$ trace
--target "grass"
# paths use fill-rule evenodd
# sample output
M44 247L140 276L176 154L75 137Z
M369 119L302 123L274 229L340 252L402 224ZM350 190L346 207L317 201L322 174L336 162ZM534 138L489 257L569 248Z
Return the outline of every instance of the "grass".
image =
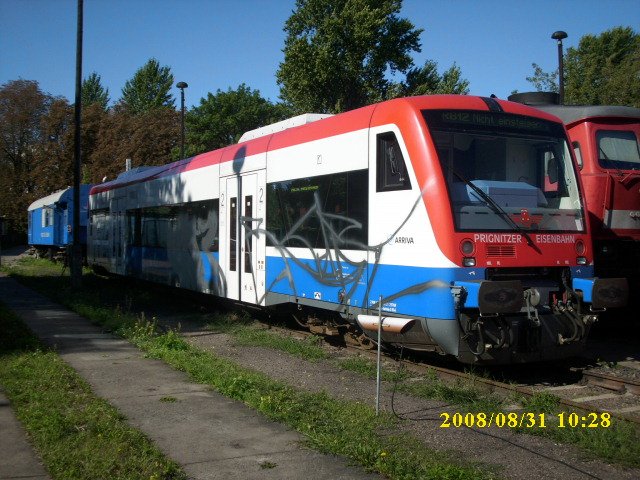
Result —
M85 275L85 287L83 292L72 292L64 286L65 280L58 278L37 278L25 276L31 271L37 275L42 266L32 262L18 266L12 270L14 274L19 274L22 281L42 290L54 299L69 306L82 314L114 329L123 327L141 329L140 324L153 325L147 322L140 322L141 313L131 314L131 303L122 302L121 286L92 275ZM435 374L417 378L409 376L406 372L383 369L383 380L396 383L397 391L423 398L440 400L449 404L461 412L505 412L508 403L518 402L526 412L549 414L551 418L560 411L556 397L548 394L538 394L530 398L504 399L496 395L490 395L473 384L460 382L452 384L438 380ZM610 428L587 429L583 428L569 428L523 429L523 433L545 436L557 442L575 444L591 456L622 465L640 467L640 438L638 427L628 422L615 420ZM317 361L326 357L315 338L306 343L256 326L247 316L216 314L204 320L208 328L233 335L238 344L259 346L278 349L301 358ZM176 355L175 351L185 350L197 356L175 331L157 337L160 350L171 352L170 358ZM375 362L362 358L340 360L338 367L352 371L375 379ZM142 297L141 305L163 303L162 294L147 288L143 289L128 284L127 295L136 299L135 305L139 308L138 295ZM280 404L286 400L277 394L266 394L262 401L266 404ZM245 389L244 380L237 380L228 394L233 395L233 388ZM154 327L147 326L145 332L147 336L155 335ZM193 360L197 366L193 374L196 379L200 378L197 371L200 367L199 360ZM259 409L261 402L251 403L242 398L238 398ZM177 305L188 313L193 307L186 305ZM187 371L187 367L179 363L175 367ZM47 262L42 268L51 270L51 263ZM210 379L199 379L205 383L212 384ZM120 303L108 300L119 297ZM301 432L314 436L303 428Z
M611 426L607 427L600 426L596 428L590 428L582 427L582 422L575 428L571 428L565 420L565 428L558 428L557 414L563 413L567 414L572 412L563 411L560 407L558 398L551 394L543 392L521 401L525 411L531 411L545 414L545 418L550 419L548 428L527 429L526 433L542 436L558 442L574 444L593 455L629 467L640 467L640 432L637 426L629 422L612 419ZM585 416L584 413L576 412L581 416Z
M233 336L236 344L242 346L253 346L270 348L279 350L299 358L314 362L328 358L327 354L322 347L322 337L313 335L300 339L267 329L257 323L247 315L231 313L232 314L217 314L206 324L209 330L225 333Z
M239 366L228 360L192 347L175 332L157 333L153 323L139 323L120 330L126 337L153 358L161 359L177 369L184 371L195 381L211 386L224 395L240 401L261 412L270 419L281 422L305 435L309 446L322 452L345 456L359 463L367 469L380 472L394 479L422 478L426 479L471 478L495 478L495 473L479 466L461 462L452 455L432 450L406 435L389 435L388 432L396 430L397 421L389 415L376 416L372 408L361 403L337 400L325 393L311 393L297 390L265 375Z
M393 382L397 391L425 399L438 400L461 407L471 412L479 412L496 411L503 406L502 398L489 394L472 384L459 381L454 384L442 382L433 371L423 376L412 376L402 368L392 371L387 368L382 370L382 381ZM371 378L376 378L376 365L374 361L360 357L341 359L338 363L339 368L355 372Z
M160 331L154 322L133 315L121 307L116 309L105 307L86 290L73 292L64 286L64 280L54 276L48 279L21 276L21 280L40 287L53 296L96 322L107 324L110 328L131 341L151 357L160 359L189 375L194 381L211 386L226 396L241 401L272 419L283 423L303 434L309 446L323 452L346 456L369 470L382 473L393 479L485 479L496 478L496 473L488 467L464 462L452 455L427 448L418 440L406 435L398 435L397 420L389 415L376 416L372 408L361 403L337 400L325 393L311 393L297 390L285 384L272 380L268 376L241 367L230 361L192 347L174 329L167 332ZM103 282L100 295L109 295L105 287L112 282ZM85 285L98 280L85 278Z
M6 333L0 345L0 383L11 401L14 412L25 427L37 451L53 479L64 478L180 479L186 478L178 465L168 459L140 432L128 426L122 415L105 401L94 396L86 383L52 351L45 349L21 321L4 306L0 304L0 332Z
M524 428L516 429L519 433L536 435L548 438L555 442L576 445L590 456L630 467L640 467L640 431L636 425L625 421L613 420L610 427L584 428L580 425L575 428L570 428L565 420L565 428L558 428L557 415L563 412L557 396L544 392L537 393L530 397L518 397L507 399L484 391L471 383L459 381L452 384L444 382L436 377L435 373L417 378L411 377L400 369L391 372L387 369L383 374L383 380L394 382L396 391L422 398L440 400L452 406L462 413L506 413L507 403L516 403L522 406L522 411L537 415L543 413L547 421L547 428ZM358 373L371 378L376 377L376 365L372 360L358 357L341 360L338 364L340 368Z

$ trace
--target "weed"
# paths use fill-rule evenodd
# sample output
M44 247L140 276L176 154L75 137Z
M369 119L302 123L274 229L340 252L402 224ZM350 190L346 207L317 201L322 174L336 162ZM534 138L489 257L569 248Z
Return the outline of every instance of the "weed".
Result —
M310 361L317 361L328 358L328 356L321 346L321 338L315 335L310 336L301 340L291 336L287 336L265 329L253 324L239 323L241 324L232 324L226 327L226 332L233 336L238 345L270 348L282 351L294 356Z
M556 396L547 392L536 392L533 396L520 399L519 403L522 404L523 408L528 411L531 411L547 413L552 413L558 410L559 401L560 399Z
M361 357L348 357L340 359L337 363L338 367L344 370L351 371L370 378L376 378L377 374L377 364L372 360ZM385 364L381 370L381 377L383 381L394 382L401 381L407 379L410 375L403 369L396 367L392 370Z
M0 355L0 383L10 400L16 415L26 428L35 447L53 478L114 478L145 479L149 478L176 479L186 478L179 466L167 458L140 432L128 426L120 413L105 401L95 397L86 383L53 352L45 349L17 317L0 304L0 331L13 333L3 345Z
M22 281L78 311L86 308L84 315L121 333L153 357L161 358L181 370L189 372L195 380L211 385L225 394L238 399L308 435L310 441L320 449L364 460L364 464L385 473L388 464L396 461L396 451L404 461L412 452L402 452L401 446L386 447L391 438L380 439L378 434L379 420L372 421L373 429L358 433L358 426L347 423L337 427L330 406L324 411L319 407L315 414L309 417L296 406L298 402L286 388L251 376L246 376L247 372L222 360L182 345L178 334L159 334L156 325L133 313L115 309L115 305L122 304L122 288L94 275L84 275L84 291L74 291L67 286L68 280L59 276L59 271L36 278L31 265L19 265L10 271L16 276L21 268L26 272L19 274ZM526 433L548 436L555 441L576 444L586 451L605 460L633 466L640 466L640 445L638 429L634 425L616 421L611 428L587 429L528 429ZM420 397L441 400L469 411L486 412L501 412L505 407L504 401L494 395L489 395L471 383L444 384L434 372L406 383L404 376L398 380L397 390ZM232 334L239 343L280 349L303 358L316 355L308 353L306 342L290 338L281 342L274 333L256 328L246 314L228 314L216 313L208 317L208 328ZM144 305L152 306L165 303L165 295L127 284L127 294L136 299L136 308L141 308L138 300L143 299ZM527 401L522 400L528 411L557 413L552 395L539 395ZM342 362L342 368L359 372L370 377L372 373L372 364L358 360ZM346 430L341 436L324 430L325 422L333 423L335 431ZM349 405L345 408L362 423L369 422ZM447 464L447 459L437 454L438 465ZM388 381L397 379L387 371L382 378ZM314 338L307 343L320 350ZM179 304L177 308L191 311L186 304ZM312 404L317 401L305 398L304 402ZM319 360L326 355L318 352ZM289 413L295 420L286 419ZM454 461L454 468L461 467Z

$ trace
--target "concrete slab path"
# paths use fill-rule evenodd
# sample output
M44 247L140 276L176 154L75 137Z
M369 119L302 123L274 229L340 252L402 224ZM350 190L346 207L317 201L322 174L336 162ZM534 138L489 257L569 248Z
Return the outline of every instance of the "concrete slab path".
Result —
M147 358L136 348L126 341L103 332L100 328L0 273L0 300L18 315L46 344L55 347L60 356L92 386L93 391L119 409L131 425L145 433L164 453L182 466L189 477L195 479L249 480L293 479L373 479L382 477L364 472L361 468L349 465L347 459L318 453L301 446L302 437L297 433L269 420L242 404L224 397L202 385L191 382L186 375L157 360ZM4 416L0 420L0 437L8 435ZM176 402L160 401L165 397L174 397ZM9 435L25 435L21 432Z
M46 480L50 478L33 449L21 424L17 419L10 407L10 403L5 394L0 389L0 480L26 479L31 480Z

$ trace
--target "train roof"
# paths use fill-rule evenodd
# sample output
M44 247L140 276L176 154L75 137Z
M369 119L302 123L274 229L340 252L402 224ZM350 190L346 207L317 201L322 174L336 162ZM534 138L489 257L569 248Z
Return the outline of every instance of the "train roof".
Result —
M73 187L69 187L59 190L49 195L34 201L27 209L29 211L48 206L52 206L62 200L67 201L72 200ZM87 184L81 184L80 187L80 193L86 196L93 185Z
M609 118L613 117L622 118L634 118L640 121L640 108L624 106L590 105L536 105L534 107L558 117L567 125L591 118Z
M60 201L64 197L66 193L72 191L72 187L67 187L35 201L28 207L28 211L34 210L42 207L51 206Z
M252 130L245 132L239 139L238 143L241 143L263 136L282 131L291 128L327 118L333 116L332 114L318 114L309 113L300 115L278 122Z
M336 115L306 114L247 132L241 138L242 142L174 162L166 165L144 168L121 175L111 181L94 186L89 195L91 195L118 188L229 161L296 145L315 140L347 133L374 126L393 123L398 120L398 112L429 110L467 110L496 111L515 114L536 116L551 121L560 122L558 118L553 115L523 104L494 98L462 95L426 95L420 96L399 98L363 107ZM374 111L379 123L373 124Z

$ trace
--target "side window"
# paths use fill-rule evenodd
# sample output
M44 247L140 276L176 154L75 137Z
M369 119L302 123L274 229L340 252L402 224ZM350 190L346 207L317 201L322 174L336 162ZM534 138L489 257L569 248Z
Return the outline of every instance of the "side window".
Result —
M271 183L267 185L267 246L282 245L290 247L311 248L338 248L361 249L368 242L368 169L314 177L301 178L289 181Z
M128 210L127 213L127 245L132 246L138 247L142 245L141 230L141 210Z
M53 225L53 209L49 207L44 207L42 210L42 227L48 227Z
M582 170L583 166L583 161L581 151L580 143L576 141L572 143L572 144L576 158L579 169Z
M559 180L561 174L560 169L560 164L553 151L542 151L544 169L543 176L542 189L545 194L553 192L554 196L558 192L560 183Z
M633 131L621 130L600 130L596 132L596 139L599 155L599 165L604 168L623 169L637 169L640 165L640 142Z
M411 190L411 183L407 171L405 161L397 139L394 133L385 133L377 136L377 191L380 192L402 190Z
M207 252L219 252L218 226L219 206L219 199L210 201L198 202L193 205L197 206L196 215L195 240L199 250Z

